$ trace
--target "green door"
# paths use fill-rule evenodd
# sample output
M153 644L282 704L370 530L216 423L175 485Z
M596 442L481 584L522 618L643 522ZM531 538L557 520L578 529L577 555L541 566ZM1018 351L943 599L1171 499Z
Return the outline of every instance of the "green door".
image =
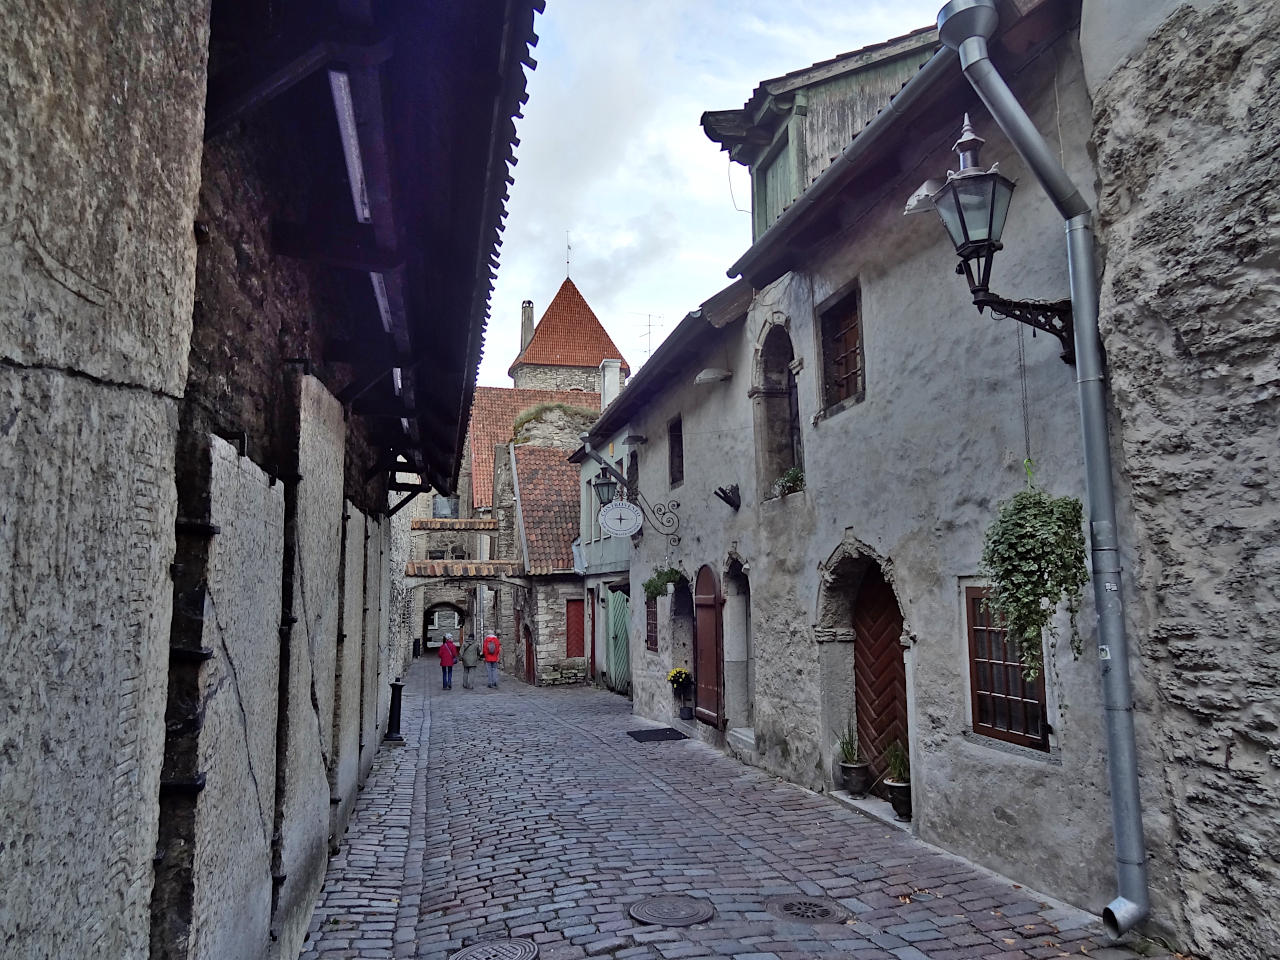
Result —
M629 598L619 591L608 591L608 639L606 673L606 683L609 688L617 692L629 695L631 686L631 672L629 648Z

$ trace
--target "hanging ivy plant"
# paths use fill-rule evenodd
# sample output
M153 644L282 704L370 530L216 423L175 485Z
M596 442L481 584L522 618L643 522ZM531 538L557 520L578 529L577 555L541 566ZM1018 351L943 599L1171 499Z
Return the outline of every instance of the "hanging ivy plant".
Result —
M998 505L998 516L986 533L980 571L991 583L986 607L1007 631L1007 638L1019 652L1027 679L1034 679L1043 670L1043 632L1047 626L1052 637L1056 635L1052 622L1058 603L1064 601L1070 617L1070 644L1077 659L1083 646L1076 622L1084 586L1088 581L1081 500L1073 497L1052 497L1029 481L1027 487Z
M654 571L652 576L643 582L643 588L647 600L653 600L665 593L667 584L679 581L683 576L680 570L673 567L668 567Z

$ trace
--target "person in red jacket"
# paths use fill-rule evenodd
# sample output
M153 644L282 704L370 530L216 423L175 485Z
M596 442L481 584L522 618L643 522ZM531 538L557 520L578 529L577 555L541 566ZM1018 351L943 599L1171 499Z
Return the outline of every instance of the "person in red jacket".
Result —
M454 642L452 633L446 633L439 651L439 655L442 673L443 689L447 690L452 688L452 669L458 658L458 647Z
M487 686L496 689L498 685L498 664L501 654L501 648L500 643L496 635L491 633L485 637L481 650L482 656L486 663L488 679Z

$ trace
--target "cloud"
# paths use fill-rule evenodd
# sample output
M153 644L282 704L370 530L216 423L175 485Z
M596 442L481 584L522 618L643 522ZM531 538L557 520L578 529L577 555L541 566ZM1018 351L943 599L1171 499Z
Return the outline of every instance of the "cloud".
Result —
M532 299L539 317L565 276L566 230L573 242L570 273L634 370L686 313L730 282L724 272L750 244L750 218L733 207L750 207L749 179L700 130L701 112L742 106L759 82L932 23L941 0L808 0L803 4L766 3L762 0L554 0L537 22L539 67L529 78L530 101L517 128L521 141L480 383L509 386L506 370L518 350L521 300Z

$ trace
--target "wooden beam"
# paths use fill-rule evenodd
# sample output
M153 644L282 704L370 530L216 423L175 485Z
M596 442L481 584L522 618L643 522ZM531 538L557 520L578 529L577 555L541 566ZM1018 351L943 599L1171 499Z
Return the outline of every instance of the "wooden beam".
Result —
M402 267L405 259L403 252L379 248L372 225L354 224L345 226L306 224L277 221L272 224L271 239L273 251L278 255L309 260L366 272L385 272Z
M391 58L394 44L389 36L376 34L361 26L330 24L318 30L313 27L295 31L246 55L209 81L205 117L205 140L214 137L235 122L291 88L314 73L330 66L375 66Z
M389 338L380 333L367 338L351 339L337 337L326 340L322 348L322 360L326 363L340 363L359 366L371 366L380 369L387 369L397 366L404 368L410 365L411 359L398 356L392 348Z

